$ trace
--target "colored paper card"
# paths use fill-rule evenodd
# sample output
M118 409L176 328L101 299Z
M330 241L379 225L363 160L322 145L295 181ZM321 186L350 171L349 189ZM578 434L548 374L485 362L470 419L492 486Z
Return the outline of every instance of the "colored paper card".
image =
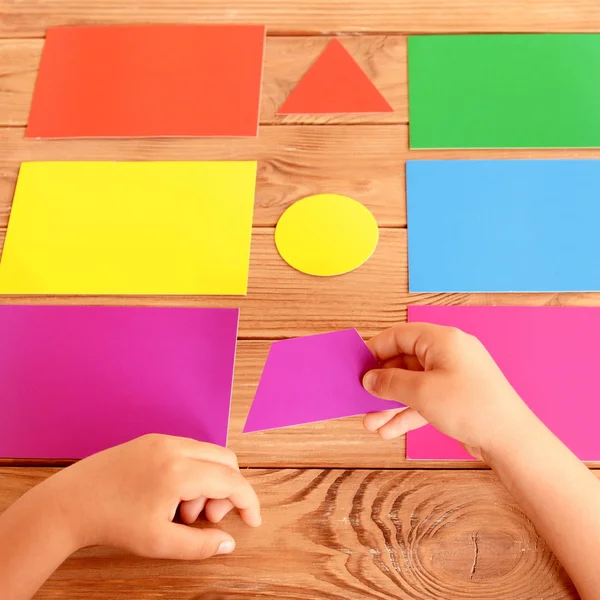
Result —
M262 376L244 429L245 433L329 420L371 412L397 408L401 406L397 403L378 399L366 392L361 383L363 374L379 365L356 330L351 329L341 331L273 342L269 352Z
M246 294L256 169L256 162L46 162L22 164L18 180L3 253L0 264L0 294L126 294L155 295Z
M373 254L378 241L378 228L376 220L368 209L357 201L345 196L334 194L319 194L299 200L288 208L279 219L275 232L275 242L280 255L291 266L304 273L320 276L331 276L346 273L359 267Z
M510 292L585 291L600 290L600 237L597 230L600 217L600 160L486 160L452 161L408 161L407 166L409 285L411 292Z
M14 458L81 458L148 433L176 435L226 446L238 320L238 309L75 306L28 306L2 305L0 309L0 408L0 456Z
M338 39L333 39L305 74L276 114L316 114L393 112L393 109L377 89L366 74L355 61Z
M409 321L426 322L456 327L479 338L515 389L533 411L581 460L600 461L600 438L597 433L597 424L600 417L600 379L597 375L597 342L600 337L600 308L574 307L527 307L419 306L409 308ZM407 458L439 460L469 459L470 455L455 441L440 433L430 426L408 433L407 444ZM557 369L557 349L567 349L561 352Z
M137 26L63 27L48 29L26 134L30 138L189 136L257 136L265 30L264 26L212 25L143 25Z
M449 35L409 37L408 44L410 148L503 148L600 147L600 121L597 108L600 104L600 34L562 34L520 35Z

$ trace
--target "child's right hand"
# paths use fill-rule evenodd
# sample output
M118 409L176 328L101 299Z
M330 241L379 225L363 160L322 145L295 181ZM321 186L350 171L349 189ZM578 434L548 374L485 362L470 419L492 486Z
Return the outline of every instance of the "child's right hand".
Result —
M516 393L479 340L457 329L424 323L406 323L386 330L369 341L368 345L377 359L381 361L383 368L371 371L365 375L363 383L366 390L378 397L403 403L410 408L367 414L364 419L366 429L378 432L383 439L391 439L423 426L428 422L444 433L460 441L471 454L478 458L486 458L495 448L501 446L504 435L508 435L516 419L535 418Z

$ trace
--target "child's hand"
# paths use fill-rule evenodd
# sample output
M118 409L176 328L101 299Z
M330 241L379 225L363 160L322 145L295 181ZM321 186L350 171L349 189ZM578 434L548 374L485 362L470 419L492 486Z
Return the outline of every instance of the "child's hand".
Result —
M118 547L146 557L194 560L231 552L235 546L232 537L219 529L199 529L173 522L179 506L181 519L191 524L203 509L209 521L218 522L234 506L238 508L242 518L248 525L258 526L261 522L259 501L252 487L239 472L235 454L224 448L183 438L155 435L148 435L85 459L51 477L38 487L48 498L59 505L80 547L91 545L105 545Z
M364 426L371 431L377 431L382 438L391 439L423 426L428 422L444 433L458 440L477 458L481 458L495 446L510 429L512 420L530 413L481 343L476 338L456 329L429 324L411 323L396 326L371 339L368 345L374 354L383 364L383 368L371 371L365 375L363 383L367 390L378 397L406 404L410 408L369 414L364 417Z

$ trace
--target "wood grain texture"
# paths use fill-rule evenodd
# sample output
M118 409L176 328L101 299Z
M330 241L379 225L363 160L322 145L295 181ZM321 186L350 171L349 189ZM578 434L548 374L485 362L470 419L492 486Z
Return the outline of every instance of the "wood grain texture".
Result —
M366 339L388 327L406 320L406 309L409 304L463 305L506 305L600 306L600 293L436 294L408 294L407 238L405 229L381 229L378 246L370 260L353 272L337 277L318 278L303 274L289 267L278 254L274 243L273 228L258 228L253 230L249 277L248 296L0 296L0 304L62 304L227 307L239 307L241 311L239 335L241 339L274 339L319 333L355 326ZM3 244L4 232L0 230L0 249Z
M187 297L170 296L154 297L116 296L94 297L32 297L6 296L0 297L0 303L102 304L173 306L236 307L241 309L240 330L240 338L279 338L356 327L368 336L404 318L407 281L406 248L406 229L383 229L374 255L359 269L340 277L313 277L294 270L282 260L276 250L272 229L255 229L252 238L248 296L209 296ZM0 247L4 237L0 232Z
M229 0L225 3L215 0L173 0L167 3L161 0L139 0L133 3L120 0L108 0L92 2L85 0L4 0L0 5L0 37L41 37L49 26L137 23L237 23L266 24L273 35L294 33L315 34L338 32L391 32L424 33L590 31L600 30L600 7L595 0L473 0L320 0Z
M329 42L332 37L268 37L266 42L264 65L260 120L261 124L278 123L407 123L408 117L406 86L406 38L402 36L370 36L344 37L343 44L394 108L394 113L355 115L299 115L277 116L276 112L303 75ZM0 40L0 126L26 126L44 39Z
M383 471L283 470L250 470L245 473L263 501L263 524L259 530L250 530L234 515L227 517L222 526L236 538L237 548L233 555L196 563L139 559L116 550L101 548L85 549L65 562L35 598L46 600L76 600L150 598L180 600L230 600L256 598L379 600L403 598L425 600L446 598L478 600L502 598L529 600L536 597L557 600L575 599L577 595L556 560L492 473L471 471ZM0 468L0 512L53 471Z
M295 126L263 126L257 139L247 139L51 140L41 141L25 140L23 128L0 128L0 228L6 226L20 161L36 160L258 160L258 168L254 220L254 226L274 227L285 208L302 198L315 193L333 192L348 195L363 203L372 211L380 226L406 226L404 167L406 127L401 125L371 126Z
M403 124L381 125L338 125L331 127L312 125L262 126L257 139L174 139L26 140L23 127L0 127L0 229L6 227L19 167L22 161L53 160L258 160L258 171L254 217L254 227L274 227L284 210L299 199L315 193L333 192L348 195L363 203L372 211L380 227L406 227L405 160L435 159L570 158L600 158L600 149L478 150L469 151L453 150L409 151L408 146L408 126Z

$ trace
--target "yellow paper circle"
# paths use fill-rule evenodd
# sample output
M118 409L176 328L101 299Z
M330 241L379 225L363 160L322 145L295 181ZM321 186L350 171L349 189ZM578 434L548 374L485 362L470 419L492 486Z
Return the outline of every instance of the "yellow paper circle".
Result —
M291 205L283 214L279 220L275 231L275 243L282 258L291 266L304 273L320 276L331 276L346 273L359 267L373 254L378 241L378 227L375 219L369 210L357 201L345 196L333 194L321 194L305 198Z

